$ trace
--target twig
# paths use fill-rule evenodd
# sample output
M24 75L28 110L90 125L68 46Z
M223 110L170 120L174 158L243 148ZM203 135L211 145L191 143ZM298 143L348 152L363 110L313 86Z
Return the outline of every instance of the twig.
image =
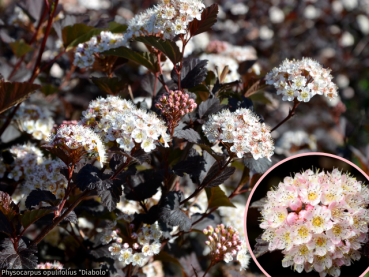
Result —
M294 105L293 107L289 112L288 116L283 120L276 126L270 131L272 132L274 131L284 123L294 115L297 107L300 103L297 99L294 99Z

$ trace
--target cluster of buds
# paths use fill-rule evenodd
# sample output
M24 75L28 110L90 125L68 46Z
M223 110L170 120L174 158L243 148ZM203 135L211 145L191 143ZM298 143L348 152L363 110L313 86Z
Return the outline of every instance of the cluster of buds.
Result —
M155 255L159 253L161 249L161 244L159 241L162 236L162 234L157 223L150 225L145 224L135 232L135 225L126 221L128 237L123 238L118 236L119 230L106 230L104 236L101 237L101 241L103 245L110 244L109 251L112 257L117 259L125 266L131 264L135 266L143 267L153 255Z
M174 91L171 91L167 94L163 95L155 106L159 109L168 122L177 123L185 114L193 112L197 105L194 100L190 98L189 94L183 92L178 90Z
M61 150L63 152L63 156L67 156L68 158L66 161L63 157L59 157L66 163L67 167L71 161L74 164L78 163L83 157L94 157L100 161L101 167L106 160L106 151L104 146L100 138L94 131L87 127L80 125L61 125L57 131L56 134L52 134L48 139L50 148L49 150L59 156L58 150Z
M36 269L64 269L63 264L62 264L58 261L54 261L53 263L49 262L43 263L38 264Z
M233 259L242 248L242 241L240 240L239 233L236 229L231 226L225 227L224 224L217 225L215 229L211 226L208 226L208 228L203 230L203 233L208 236L208 240L204 243L210 247L210 254L213 263L217 263L223 260L228 263L233 260Z

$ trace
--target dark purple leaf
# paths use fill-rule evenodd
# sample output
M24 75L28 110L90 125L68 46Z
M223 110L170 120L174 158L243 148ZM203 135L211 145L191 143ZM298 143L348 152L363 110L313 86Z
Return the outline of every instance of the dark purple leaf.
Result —
M235 167L228 167L228 165L225 169L221 171L221 166L222 168L225 163L226 162L215 162L209 170L201 185L202 186L209 188L221 185L225 181L230 177L232 176L235 171Z
M181 71L181 87L184 88L192 88L198 85L206 79L207 71L207 70L206 66L208 61L206 60L200 60L196 58L190 58L184 60L183 65ZM174 68L171 73L172 80L176 83L178 83L178 76Z
M14 248L12 241L8 237L1 242L0 247L3 249L0 253L0 268L15 269L35 269L37 265L37 256L33 255L37 252L37 245L34 245L28 248L23 238L20 239L17 246L17 252Z
M82 191L87 190L85 189L92 190L96 188L99 191L107 190L108 189L112 186L114 180L108 179L108 175L102 174L100 170L90 164L87 164L79 171L76 177L76 179L77 187Z
M25 202L26 207L30 210L32 206L36 206L37 205L41 202L46 202L52 205L52 202L56 200L56 198L54 194L53 194L49 191L37 189L32 191L31 192L28 196Z
M190 142L195 143L199 143L201 140L200 136L194 129L188 128L190 129L179 130L175 130L173 136L180 139L184 139Z
M207 120L206 119L207 117L212 114L216 113L220 111L224 108L226 108L226 105L220 105L220 100L217 98L210 98L200 104L198 110L200 120L201 119Z

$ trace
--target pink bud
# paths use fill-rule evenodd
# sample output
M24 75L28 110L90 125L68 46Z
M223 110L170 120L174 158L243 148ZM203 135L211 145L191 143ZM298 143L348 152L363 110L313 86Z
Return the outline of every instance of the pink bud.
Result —
M215 233L213 233L213 237L216 239L217 238L217 234Z
M127 249L129 248L129 244L128 243L124 243L123 246L126 250Z
M289 205L289 206L293 211L297 211L301 210L302 204L301 200L298 198L297 198L290 200Z
M183 116L185 114L184 111L180 111L181 116Z
M203 232L206 236L208 234L208 230L207 229L203 229Z
M205 241L206 246L207 245L210 245L210 241Z
M221 230L222 235L225 235L226 234L226 230L224 229Z
M225 225L224 224L220 224L220 228L223 229L225 228Z
M305 207L305 210L308 211L315 209L313 208L315 207L309 204L308 203Z
M237 251L239 251L243 248L239 245L238 245L235 247Z
M232 242L228 241L230 242L227 242L227 246L230 247L232 247Z
M220 251L218 249L214 252L217 254L220 254Z
M237 246L238 245L238 241L234 240L233 243L234 246Z
M234 257L237 253L237 252L234 248L231 252Z
M217 248L220 249L222 245L220 244L222 243L217 243Z
M116 242L118 243L122 243L123 239L122 241L122 238L118 237L117 239L116 237Z
M308 212L307 210L304 210L300 211L298 215L299 215L298 221L299 220L300 221L304 221L306 218L306 216Z
M185 109L184 111L185 113L189 113L189 109Z
M178 95L181 96L182 94L182 92L180 91L178 91Z
M224 245L223 244L222 250L225 251L227 250L227 247Z
M133 245L133 249L138 249L140 247L138 243L134 243Z
M223 236L221 238L222 243L223 242L227 239Z
M215 228L215 233L219 233L219 229L217 228Z
M211 241L213 241L213 237L212 236L208 236L208 240Z
M290 213L289 213L287 217L287 222L290 226L291 225L295 224L298 219L298 215L294 212Z

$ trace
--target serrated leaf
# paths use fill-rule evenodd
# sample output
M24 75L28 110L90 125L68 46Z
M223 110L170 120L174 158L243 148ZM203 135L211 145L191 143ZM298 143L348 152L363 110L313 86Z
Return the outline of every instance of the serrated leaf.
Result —
M201 15L201 20L194 19L193 21L189 23L189 30L191 34L192 37L201 33L208 31L217 21L217 16L219 9L217 4L214 4L204 9Z
M29 45L22 39L14 42L9 43L10 46L13 52L18 58L21 57L26 54L34 50L34 48L33 48Z
M11 198L7 193L0 191L0 221L1 225L0 228L0 232L6 233L10 236L11 236L15 228L17 222L13 220L16 216L17 212L15 209L15 205Z
M257 160L251 157L252 158L243 159L243 162L245 166L249 168L249 169L261 174L264 173L272 166L272 162L270 161L266 158L260 158Z
M54 146L47 144L40 146L50 152L59 158L68 166L72 163L73 163L73 157L70 156L69 153L68 153L58 146ZM79 161L75 161L76 164Z
M208 200L208 208L210 209L216 207L233 207L235 208L234 204L232 204L228 197L225 194L223 190L218 187L214 187L210 188L205 188Z
M20 239L17 246L17 250L15 250L12 242L8 237L1 242L0 247L3 249L0 253L0 268L15 269L35 269L37 266L37 256L33 255L37 252L37 245L34 245L28 248L23 238Z
M200 104L198 110L199 117L200 119L204 119L208 116L218 112L227 106L223 105L220 105L220 102L218 98L210 98Z
M28 196L25 202L26 207L30 210L32 206L36 206L37 205L41 202L46 202L50 204L52 204L52 202L56 200L56 198L54 194L53 194L49 191L37 189L32 191L31 192Z
M126 32L126 31L128 27L127 25L124 25L113 21L108 23L109 27L109 31L113 33L122 33Z
M151 46L165 54L173 63L173 64L177 64L181 59L181 53L179 48L176 43L170 40L164 40L158 37L152 36L141 36L134 39L147 45Z
M90 164L87 164L79 171L76 177L76 183L78 188L82 191L87 190L85 189L92 190L96 188L99 191L106 190L110 188L112 186L113 180L105 178L108 176L104 176L99 169Z
M114 210L119 202L120 202L120 198L122 195L122 187L120 184L114 183L113 184L109 189L102 191L98 191L98 192L99 197L101 197L101 201L102 203L110 212Z
M91 81L96 85L103 91L111 95L116 95L121 92L126 88L128 84L127 81L121 79L117 77L100 77L102 78L91 77Z
M184 173L191 174L199 175L201 170L201 165L199 162L199 160L200 156L190 156L186 159L188 160L178 162L172 169L176 175L183 177L184 175ZM197 151L195 150L193 149L193 151Z
M235 167L228 167L228 166L223 170L221 172L221 168L224 166L224 162L215 162L211 167L208 172L203 181L202 182L201 186L209 188L221 185L225 181L230 177L232 176L235 171Z
M5 82L0 80L0 114L10 108L17 104L22 102L28 98L28 96L36 90L41 88L41 86L39 85L27 83L15 82Z
M62 37L63 43L65 48L77 46L80 42L81 43L88 41L92 36L100 34L100 32L103 30L99 29L95 29L95 28L82 23L78 23L73 25L67 26L62 29Z
M124 186L124 192L126 199L131 200L138 201L142 201L151 197L156 194L158 189L163 181L163 176L157 172L153 170L146 170L137 173L136 175L131 175L128 182Z
M112 170L116 171L120 166L126 162L127 158L127 157L122 155L116 154L114 154L112 158L111 158L109 162L109 166Z
M177 191L172 191L165 195L162 200L162 203L159 208L159 220L160 220L166 223L170 226L179 226L179 229L182 231L188 232L191 228L192 223L190 218L188 218L186 214L180 210L180 202L182 198L182 193Z
M24 214L20 215L20 220L22 225L25 229L42 217L52 212L52 210L44 209L41 209L37 210L33 210L24 212Z
M183 65L181 71L181 87L184 88L192 88L196 86L205 80L208 72L206 67L208 61L206 60L202 60L195 58L188 58L184 60ZM176 83L178 83L178 76L174 68L171 73L172 80Z
M189 129L179 130L175 130L173 136L180 139L184 139L190 142L195 143L199 143L201 140L200 135L194 130L190 128Z
M152 54L147 54L147 57L151 57L152 58L147 58L142 54L134 51L126 47L121 47L119 48L113 49L104 52L101 54L109 56L115 56L124 58L137 63L145 67L154 74L159 71L157 65L153 63L154 59Z

